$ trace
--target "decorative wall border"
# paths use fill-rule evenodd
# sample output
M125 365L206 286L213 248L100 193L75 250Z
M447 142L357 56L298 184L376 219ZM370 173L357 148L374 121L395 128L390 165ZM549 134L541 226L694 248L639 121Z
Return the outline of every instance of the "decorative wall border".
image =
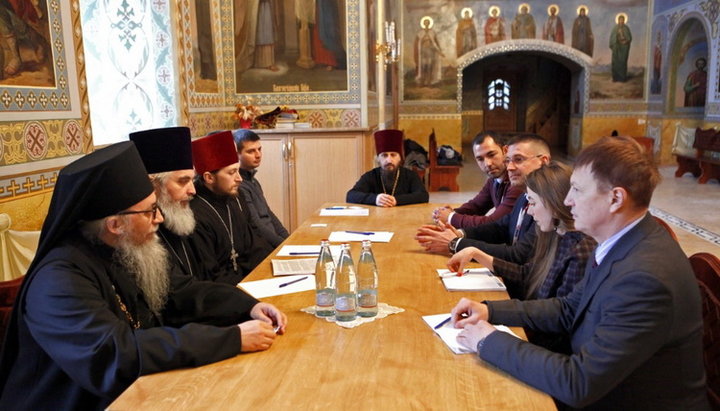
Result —
M11 200L15 200L29 196L52 191L54 188L60 168L43 170L30 173L0 178L0 204Z
M313 128L358 128L362 127L361 110L353 108L343 109L338 108L322 109L316 109L298 109L298 113L303 121L311 123ZM192 136L201 136L215 130L226 129L233 129L237 128L237 121L227 112L210 111L212 112L198 112L190 113L188 120L188 126L191 130ZM275 129L280 132L286 129Z

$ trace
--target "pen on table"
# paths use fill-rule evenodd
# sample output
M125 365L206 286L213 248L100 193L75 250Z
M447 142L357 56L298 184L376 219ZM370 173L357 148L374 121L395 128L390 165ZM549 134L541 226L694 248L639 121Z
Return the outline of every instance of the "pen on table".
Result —
M308 278L308 276L305 276L300 278L284 283L280 284L279 287L283 287L299 282Z
M433 328L436 330L442 327L449 322L452 318L452 316L450 316L435 326Z
M446 277L450 277L457 276L459 277L469 273L470 271L471 270L467 269L461 272L452 272L452 271L447 273L441 274L441 277L445 278Z
M325 210L339 210L346 209L346 207L340 206L336 206L334 207L326 207Z
M320 253L318 252L289 252L289 255L317 255Z
M347 230L344 232L352 234L367 235L371 235L375 234L374 232L370 232L354 231Z

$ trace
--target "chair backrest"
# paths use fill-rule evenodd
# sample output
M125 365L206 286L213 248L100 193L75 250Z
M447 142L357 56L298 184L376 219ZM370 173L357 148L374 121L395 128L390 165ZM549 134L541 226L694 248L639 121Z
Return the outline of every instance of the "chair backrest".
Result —
M434 128L433 128L428 140L429 150L428 148L429 153L428 155L429 159L429 163L431 168L437 166L437 144L435 132Z
M668 223L656 216L653 216L658 223L667 230L673 239L677 242L679 242L677 237L675 233Z
M702 307L704 328L703 345L705 367L707 376L708 398L715 408L720 409L720 259L711 253L696 253L689 258L699 286L702 299Z
M9 323L14 303L17 296L24 277L24 276L11 280L0 282L0 352L2 348Z

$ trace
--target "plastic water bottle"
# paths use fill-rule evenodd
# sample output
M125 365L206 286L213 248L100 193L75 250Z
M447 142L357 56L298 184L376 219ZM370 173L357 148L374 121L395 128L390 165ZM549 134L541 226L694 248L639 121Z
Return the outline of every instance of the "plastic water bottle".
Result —
M378 280L377 267L372 250L370 240L363 240L361 253L359 259L357 273L358 289L357 293L358 297L358 315L362 317L373 317L377 315L378 311L378 293L377 295Z
M322 240L320 246L320 251L316 265L315 271L316 289L315 299L316 301L316 317L330 317L336 314L334 308L336 291L335 284L335 266L330 249L330 244L328 240Z
M355 270L352 258L350 252L350 248L349 244L342 244L341 253L337 269L336 280L337 290L335 300L335 315L337 321L351 321L355 319L357 315L357 303Z

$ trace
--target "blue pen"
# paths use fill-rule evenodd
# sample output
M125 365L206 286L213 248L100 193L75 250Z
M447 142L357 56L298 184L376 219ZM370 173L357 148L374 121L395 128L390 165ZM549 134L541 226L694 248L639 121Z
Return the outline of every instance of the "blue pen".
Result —
M290 252L289 255L317 255L320 253L318 252Z
M283 287L299 282L308 278L308 276L303 276L305 277L300 278L284 283L280 284L279 287Z
M346 207L342 206L337 206L333 207L328 207L324 209L326 210L339 210L346 209Z
M371 235L375 234L374 232L370 232L352 231L347 230L344 232L352 234L367 235Z
M442 327L449 322L452 318L452 316L444 320L440 323L435 326L434 327L435 331L436 330Z

